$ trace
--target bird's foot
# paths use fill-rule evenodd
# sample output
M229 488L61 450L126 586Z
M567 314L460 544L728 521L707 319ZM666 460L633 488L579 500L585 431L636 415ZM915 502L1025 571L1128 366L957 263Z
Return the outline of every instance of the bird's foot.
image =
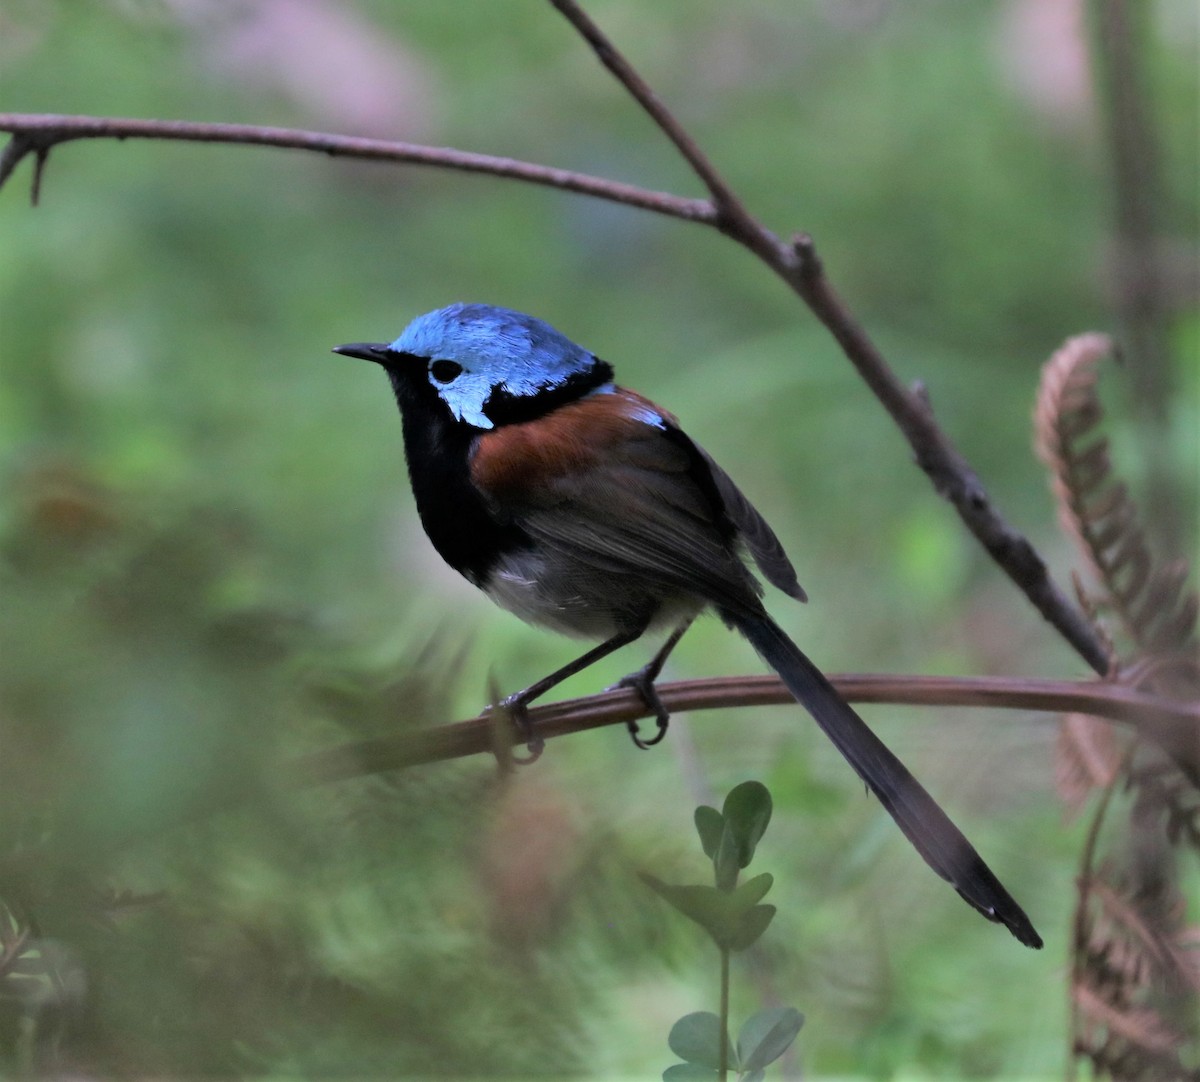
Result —
M613 688L630 688L637 691L646 707L655 715L657 726L656 734L648 739L642 739L637 721L633 719L626 724L633 743L640 749L647 750L661 742L667 733L670 715L657 692L655 685L661 666L653 662L621 679Z
M528 698L525 692L517 692L499 701L495 709L508 718L524 740L528 754L524 756L512 755L512 761L518 765L528 765L540 759L545 747L545 741L537 732L528 714Z

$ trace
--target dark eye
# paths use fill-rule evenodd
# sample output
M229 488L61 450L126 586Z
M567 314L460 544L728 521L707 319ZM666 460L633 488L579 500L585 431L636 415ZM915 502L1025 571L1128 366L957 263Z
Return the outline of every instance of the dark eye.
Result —
M451 382L463 371L463 367L458 363L448 360L434 360L430 366L429 370L434 379L443 384Z

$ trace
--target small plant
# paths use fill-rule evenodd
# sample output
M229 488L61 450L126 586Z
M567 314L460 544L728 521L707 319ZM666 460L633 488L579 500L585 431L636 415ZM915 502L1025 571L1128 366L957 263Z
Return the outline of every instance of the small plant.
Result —
M709 806L697 807L694 819L703 850L713 864L715 885L673 886L645 872L641 878L673 907L703 927L720 951L720 1013L695 1012L678 1019L667 1038L671 1050L683 1060L663 1072L664 1082L710 1079L725 1081L731 1068L743 1082L760 1082L766 1067L785 1053L803 1026L803 1014L791 1007L765 1009L752 1015L742 1026L735 1044L729 1037L729 992L730 954L747 949L762 936L776 913L775 906L761 904L774 879L764 872L738 885L739 872L748 866L771 818L772 802L768 789L757 781L747 781L735 787L728 795L721 811Z

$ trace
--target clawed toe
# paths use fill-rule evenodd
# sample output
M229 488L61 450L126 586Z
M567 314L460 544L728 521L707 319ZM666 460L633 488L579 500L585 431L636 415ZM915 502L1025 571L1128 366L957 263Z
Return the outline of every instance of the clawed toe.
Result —
M665 737L668 729L670 715L657 692L654 681L658 674L651 666L647 666L621 679L615 687L626 687L637 691L647 708L655 715L657 730L654 736L648 739L642 739L637 721L633 720L627 723L628 732L635 745L642 750L647 750L661 742Z
M499 702L496 709L508 716L525 741L528 754L524 756L512 755L512 761L519 765L528 765L540 759L545 747L545 741L537 732L528 714L527 701L521 692L509 696Z

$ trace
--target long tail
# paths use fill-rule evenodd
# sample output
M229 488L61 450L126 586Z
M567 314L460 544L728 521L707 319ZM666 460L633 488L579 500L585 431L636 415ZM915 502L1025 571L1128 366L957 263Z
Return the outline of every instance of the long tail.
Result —
M1004 924L1019 941L1029 947L1042 948L1043 942L1027 916L943 810L888 747L877 737L809 659L765 613L755 616L723 611L722 618L738 629L777 673L879 800L929 866L955 888L961 896L987 919Z

